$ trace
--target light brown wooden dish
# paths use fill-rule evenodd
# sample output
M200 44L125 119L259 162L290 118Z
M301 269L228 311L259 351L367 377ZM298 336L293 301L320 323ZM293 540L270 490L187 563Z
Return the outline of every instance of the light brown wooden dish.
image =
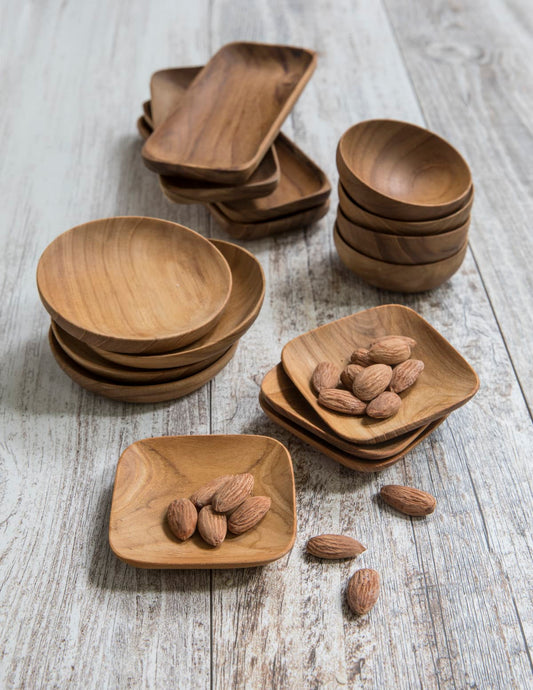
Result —
M455 212L464 205L472 186L472 180L469 167L458 151L442 138L425 129L409 123L392 120L368 120L357 124L350 128L342 135L337 148L336 160L342 183L352 198L364 208L378 215L400 220L425 220L438 218Z
M246 181L257 167L276 137L284 121L313 72L316 64L316 55L313 51L285 46L238 42L226 45L218 51L192 82L178 108L154 132L144 145L142 153L146 165L159 174L178 175L227 184L240 184Z
M373 286L383 289L400 292L409 293L421 292L436 288L449 279L460 267L464 259L468 245L467 241L457 253L443 260L427 264L410 265L402 264L395 264L375 259L353 249L342 237L336 225L334 232L334 240L337 251L342 262L348 269Z
M461 226L469 220L474 198L474 188L473 185L464 206L454 213L435 220L421 221L399 221L370 213L357 204L348 194L339 180L338 186L339 204L347 218L356 224L374 230L400 235L416 236L437 234L455 229Z
M368 229L353 223L345 217L339 205L336 222L340 234L346 243L356 250L368 256L379 260L397 264L425 264L443 260L455 254L466 244L470 219L461 227L441 234L425 236L405 236L389 234Z
M94 348L100 356L119 365L144 369L162 369L192 365L208 358L221 356L233 343L240 339L256 320L262 306L265 292L265 277L261 266L256 257L245 249L223 240L211 240L227 261L232 273L232 288L226 308L216 326L204 336L187 347L176 351L154 355L132 355L110 352Z
M250 223L239 223L232 221L222 212L217 204L208 204L207 206L210 212L223 229L235 239L256 239L284 232L303 228L317 221L328 213L330 202L329 198L325 203L310 209L289 215L262 222Z
M254 435L174 436L144 439L129 446L122 454L117 466L109 524L109 540L111 548L118 557L131 565L144 568L189 569L240 568L264 565L280 558L292 548L296 534L296 508L294 478L290 454L276 439ZM206 544L197 533L187 541L179 542L169 530L165 517L168 504L176 498L189 496L198 488L219 475L252 473L254 480L253 494L271 497L270 511L253 529L238 536L229 534L219 547L214 548Z
M98 377L81 367L69 357L60 347L50 328L49 335L49 342L52 354L63 371L76 383L90 392L118 401L136 403L150 403L163 402L180 398L185 396L200 388L224 368L234 355L237 348L238 342L231 346L228 351L208 367L188 377L164 383L137 385L118 384L104 378Z
M37 268L37 284L43 304L55 322L76 338L96 347L127 353L163 352L187 345L211 330L220 318L229 298L232 282L231 272L226 260L215 246L199 234L181 225L159 219L139 217L115 217L86 223L59 235L43 252Z
M351 456L361 459L370 460L376 460L385 459L402 451L408 446L426 429L428 425L424 425L408 433L389 440L371 445L359 445L347 442L333 434L329 428L310 406L299 392L279 363L265 375L261 385L261 394L270 407L276 412L301 428Z
M173 112L179 105L188 88L204 67L205 66L193 66L191 67L172 68L157 71L152 74L150 82L150 92L151 96L150 107L153 128L159 127Z
M403 450L387 458L378 460L360 460L332 445L279 414L269 405L260 392L259 397L260 405L264 412L272 421L291 433L298 438L349 469L365 473L376 472L384 470L397 462L418 445L445 420L438 419L426 427L424 432Z
M141 137L146 140L150 135L152 131L144 116L140 116L137 121L137 129Z
M281 132L276 139L276 148L281 172L279 184L272 193L265 197L219 204L218 208L232 221L241 223L260 222L291 214L323 204L329 197L331 190L331 186L325 173L300 149Z
M112 363L102 357L90 347L72 336L52 322L51 327L55 338L59 346L68 357L90 373L114 383L131 385L136 384L152 384L173 381L190 376L206 368L221 356L218 352L208 358L185 366L163 369L156 369L152 370L127 367Z
M300 392L318 415L336 435L352 443L360 444L377 443L391 439L444 416L461 406L474 396L479 387L479 380L474 370L446 339L418 314L408 307L393 304L372 308L335 321L310 331L292 340L282 350L282 361L284 369ZM415 339L417 343L411 356L425 361L425 368L414 386L401 394L403 404L396 416L383 420L376 420L365 417L353 417L335 413L319 405L311 383L312 372L320 361L330 361L343 369L354 349L368 346L370 342L380 336L390 334L406 335Z

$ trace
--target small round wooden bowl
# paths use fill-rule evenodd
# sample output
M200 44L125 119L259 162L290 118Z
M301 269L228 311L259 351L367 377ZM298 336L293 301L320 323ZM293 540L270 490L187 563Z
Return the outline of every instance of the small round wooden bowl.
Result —
M464 259L468 245L467 241L456 254L444 260L429 264L407 265L394 264L375 259L358 252L345 242L341 236L336 225L334 232L334 238L336 249L343 264L349 269L371 285L388 290L407 293L423 292L439 286L451 277L460 267Z
M456 254L466 241L470 220L457 229L436 235L424 236L405 236L395 235L374 231L352 223L343 213L339 206L337 214L337 226L344 241L356 250L372 258L396 264L427 264L440 261Z
M352 198L369 211L392 219L416 221L440 218L456 211L464 205L472 185L471 173L467 164L457 150L446 141L430 131L412 124L391 120L370 120L356 124L346 131L339 141L336 158L341 181Z
M472 186L464 206L454 213L435 220L419 221L400 221L373 214L358 205L350 196L339 180L338 188L339 204L345 216L355 224L374 230L400 235L416 236L437 234L458 228L464 224L470 216L474 198L474 187Z

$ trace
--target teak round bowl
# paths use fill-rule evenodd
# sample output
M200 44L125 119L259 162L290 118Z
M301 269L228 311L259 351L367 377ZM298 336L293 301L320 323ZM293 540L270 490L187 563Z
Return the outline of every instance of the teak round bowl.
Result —
M80 225L60 235L43 252L37 270L37 284L42 301L54 321L75 338L104 349L128 353L164 352L187 345L211 330L220 318L229 298L232 284L231 272L227 262L215 246L196 232L175 223L158 219L139 217L113 217Z
M355 224L348 220L339 206L337 214L337 226L344 241L356 250L373 258L397 264L425 264L437 262L456 254L466 241L470 220L462 226L454 230L436 235L422 236L401 236L374 231Z
M109 361L123 366L144 369L164 369L195 364L213 356L220 356L251 327L259 313L263 302L265 290L265 278L261 265L255 256L245 249L232 243L220 240L211 240L228 262L232 275L232 288L226 308L216 326L204 336L187 347L171 352L152 355L133 355L105 351L98 348L93 348L97 354Z
M363 207L376 214L400 220L425 220L438 218L453 213L463 206L472 186L472 180L469 167L457 150L446 141L430 131L412 124L391 120L369 120L354 125L343 134L337 148L337 165L342 182L350 195Z
M446 259L429 264L407 265L395 264L382 261L369 257L357 251L344 241L337 227L335 227L334 238L336 249L343 264L350 270L375 287L393 291L409 293L420 292L432 289L439 286L451 277L460 267L464 259L468 245L467 241L457 253Z
M456 212L438 219L423 221L400 221L373 214L359 206L349 195L339 180L338 188L339 204L346 217L355 224L371 229L398 235L416 236L437 234L455 229L461 226L469 219L474 199L474 187L472 186L464 205Z

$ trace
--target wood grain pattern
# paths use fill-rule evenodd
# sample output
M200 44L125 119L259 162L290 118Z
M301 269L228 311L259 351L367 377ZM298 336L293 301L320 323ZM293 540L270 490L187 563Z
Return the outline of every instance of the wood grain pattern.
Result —
M241 568L263 565L284 556L292 547L296 533L296 518L294 478L290 455L281 443L271 438L253 435L168 436L137 441L126 449L118 462L110 514L109 537L111 548L118 557L136 567L181 569L202 568ZM181 543L173 536L166 522L166 512L169 504L176 498L187 497L203 485L221 475L249 473L254 477L253 495L266 495L272 500L268 514L255 528L238 536L229 534L218 548L208 546L198 533Z
M351 271L370 284L386 290L407 293L415 293L431 290L441 285L451 278L460 268L466 254L468 242L465 242L458 252L447 258L434 262L422 264L398 264L376 259L357 251L344 240L339 227L335 224L334 233L334 240L336 249L343 264Z
M330 323L298 336L285 345L282 351L282 361L284 369L296 387L313 409L335 434L352 443L374 443L386 441L442 417L470 400L479 388L479 380L474 370L443 336L413 310L401 305L386 305L363 311ZM347 363L353 350L364 347L377 338L388 334L404 335L415 339L417 343L412 356L424 362L424 370L413 387L402 394L402 405L399 412L389 419L377 420L364 417L353 417L332 412L319 404L311 382L313 372L319 362L328 361L336 364L341 371Z
M146 166L161 174L175 174L230 184L244 183L255 170L273 142L283 123L315 68L316 56L313 51L283 46L237 42L225 46L218 51L194 80L178 108L154 132L144 145L142 153Z
M407 265L412 264L426 264L444 260L454 255L466 244L470 221L456 229L436 235L424 236L392 235L375 231L353 223L345 216L339 206L336 219L336 223L343 240L353 248L369 257L387 262Z
M138 353L163 352L187 345L211 330L220 318L229 298L232 283L231 272L225 259L215 246L197 233L181 225L157 219L137 217L116 217L82 224L60 235L43 252L37 268L37 283L42 302L55 321L73 336L91 345L110 350Z
M336 159L341 181L351 197L371 212L389 218L410 221L434 219L454 213L464 205L472 185L471 173L461 154L442 138L414 124L390 120L371 120L354 125L348 129L339 140Z

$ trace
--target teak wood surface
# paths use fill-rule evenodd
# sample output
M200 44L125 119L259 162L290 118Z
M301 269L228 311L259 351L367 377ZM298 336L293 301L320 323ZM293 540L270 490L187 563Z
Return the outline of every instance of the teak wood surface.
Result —
M0 3L2 86L8 96L2 109L0 303L2 382L0 389L0 582L0 683L4 688L157 689L299 688L524 690L532 685L533 605L531 574L533 493L531 408L533 404L531 183L533 87L531 48L533 30L529 0L329 2L297 2L234 0L183 2L58 2ZM264 267L267 285L264 307L228 365L207 385L177 402L139 406L119 403L86 392L59 370L46 343L49 319L35 291L35 271L41 251L63 230L95 218L129 214L168 218L210 237L229 239L203 207L172 205L160 192L157 177L143 167L135 124L153 72L171 65L203 65L220 46L235 39L293 43L319 52L316 71L282 130L325 170L333 186L329 215L311 228L245 243ZM364 474L347 469L270 421L256 403L262 378L279 361L283 344L312 328L369 307L394 302L410 305L442 333L476 370L482 384L477 394L399 462L378 474ZM293 551L266 567L242 570L190 571L143 570L125 564L110 551L107 533L117 459L132 442L155 435L263 434L279 439L291 452L296 484L298 531ZM331 236L337 207L335 148L340 135L353 123L375 117L393 117L426 126L455 144L472 168L475 192L468 248L462 267L447 283L427 294L407 295L376 290L342 267ZM424 519L405 518L377 503L382 484L408 484L428 491L437 497L436 513ZM360 567L375 568L381 575L381 596L368 617L354 618L343 602L348 578ZM323 563L305 556L306 540L320 533L347 533L368 547L356 561Z

